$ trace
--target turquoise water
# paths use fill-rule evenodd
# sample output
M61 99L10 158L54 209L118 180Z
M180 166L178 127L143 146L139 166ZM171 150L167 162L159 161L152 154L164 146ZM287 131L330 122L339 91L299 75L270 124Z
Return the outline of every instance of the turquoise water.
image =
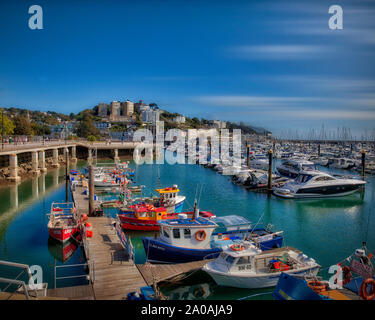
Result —
M210 210L218 216L233 214L243 215L254 223L260 220L263 225L272 224L275 230L284 230L285 244L299 249L315 259L324 269L321 275L328 276L327 268L348 256L366 240L369 249L375 251L375 219L371 209L375 204L374 176L368 176L366 190L346 197L320 200L285 200L264 194L251 192L233 184L227 176L223 176L212 170L198 165L146 165L138 166L131 164L136 170L135 179L137 185L146 185L143 195L149 196L158 185L159 171L161 186L178 185L182 194L188 197L183 209L186 210L192 207L197 186L202 189L199 205L201 210ZM45 190L49 191L44 195L38 186L39 194L33 199L32 185L35 179L24 182L18 186L18 209L13 211L12 196L15 192L13 186L0 189L0 259L15 261L30 264L40 264L43 268L45 279L53 287L53 263L61 264L48 249L48 237L45 214L53 200L65 200L65 187L61 176L58 185L53 184L56 174L49 172L45 178ZM237 299L257 293L268 293L270 289L255 290L224 288L217 286L207 275L199 271L178 284L171 284L162 288L163 293L171 298L180 299ZM131 238L136 250L136 263L143 263L145 259L141 236L154 234L131 232ZM78 263L83 259L79 247L74 254L65 264ZM255 296L255 299L271 299L270 295ZM348 170L339 173L351 174Z

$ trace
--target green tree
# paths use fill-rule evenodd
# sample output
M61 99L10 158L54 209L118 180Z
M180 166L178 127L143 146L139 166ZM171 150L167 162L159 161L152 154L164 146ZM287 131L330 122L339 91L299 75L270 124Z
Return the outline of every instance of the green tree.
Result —
M14 132L15 125L14 124L12 120L11 120L4 114L2 109L0 109L0 117L1 133L3 133L5 135L12 135ZM2 127L3 125L4 127L4 128Z
M87 137L91 135L93 136L100 137L100 132L94 125L93 116L89 113L85 113L82 115L82 119L79 124L77 128L77 135L80 137L89 138Z
M26 117L19 115L18 115L13 118L14 126L15 124L14 133L16 135L32 135L33 133L32 127L30 122Z

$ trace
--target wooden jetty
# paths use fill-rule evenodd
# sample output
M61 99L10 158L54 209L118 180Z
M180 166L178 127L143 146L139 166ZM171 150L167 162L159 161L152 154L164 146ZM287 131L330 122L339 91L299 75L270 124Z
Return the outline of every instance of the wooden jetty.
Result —
M153 285L154 283L158 283L169 280L178 280L186 275L201 269L205 264L212 260L197 261L177 264L153 264L147 263L142 265L138 264L136 266L148 285Z
M92 285L92 291L94 299L124 299L129 292L139 291L139 288L146 285L145 281L132 260L126 253L114 228L111 220L105 216L98 217L89 217L88 221L92 224L93 237L84 239L84 246L86 257L90 270ZM83 195L85 188L80 182L70 189L72 189L72 195L77 211L80 216L84 213L88 214L88 204L89 206L88 195Z

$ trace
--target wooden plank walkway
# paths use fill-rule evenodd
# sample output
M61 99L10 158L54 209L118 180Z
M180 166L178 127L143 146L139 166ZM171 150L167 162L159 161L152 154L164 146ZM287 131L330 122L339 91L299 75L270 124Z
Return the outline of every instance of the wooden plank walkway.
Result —
M93 289L91 284L89 285L85 285L69 287L65 287L52 289L48 289L48 294L47 292L48 297L54 297L58 298L63 297L72 300L93 300L94 298L94 294Z
M189 263L173 264L153 264L147 263L143 265L136 265L138 269L142 275L148 285L152 285L155 281L157 283L161 282L185 275L186 274L199 270L207 263L213 260L209 259L211 260L188 262Z
M141 287L146 285L145 281L132 260L129 259L113 227L110 223L111 221L105 216L100 217L89 217L88 221L92 224L93 230L93 237L87 239L88 264L93 263L94 267L94 281L92 286L93 290L94 298L102 300L109 299L124 299L129 292L138 291ZM72 193L78 214L88 213L88 196L82 194L85 188L76 184L75 189Z

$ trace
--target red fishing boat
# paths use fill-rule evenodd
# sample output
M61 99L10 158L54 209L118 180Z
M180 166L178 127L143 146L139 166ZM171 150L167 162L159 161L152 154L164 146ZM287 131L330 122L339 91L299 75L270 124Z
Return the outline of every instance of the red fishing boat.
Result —
M158 231L160 228L158 223L160 220L171 219L177 219L181 215L186 215L187 218L191 218L193 216L193 212L175 213L168 213L164 207L156 207L151 204L136 204L128 207L127 211L122 210L118 216L121 222L122 229L132 230L149 231ZM214 217L214 214L208 211L201 211L200 216L208 218Z
M49 221L47 225L50 236L55 239L62 242L66 241L78 233L80 229L80 225L76 210L73 203L57 203L53 202L51 206L51 210L49 216Z

